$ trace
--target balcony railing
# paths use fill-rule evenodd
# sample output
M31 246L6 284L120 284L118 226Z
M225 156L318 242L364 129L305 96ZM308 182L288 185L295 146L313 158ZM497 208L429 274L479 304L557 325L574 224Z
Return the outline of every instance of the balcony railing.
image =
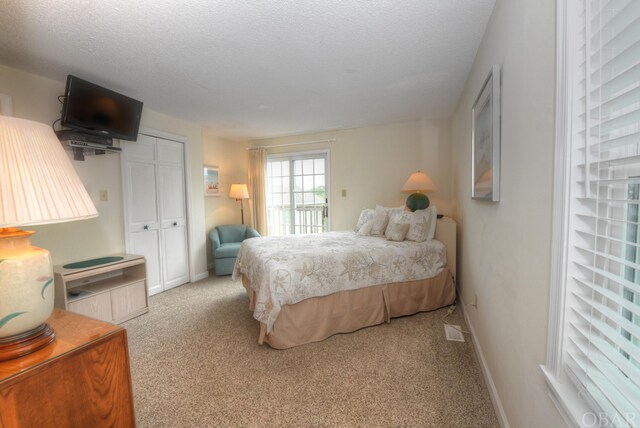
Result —
M275 206L267 207L267 215L268 219L269 235L274 236L294 234L321 233L328 230L328 207L326 203L319 205L304 205L296 206L293 212L293 221L291 221L291 216L292 210L287 206Z

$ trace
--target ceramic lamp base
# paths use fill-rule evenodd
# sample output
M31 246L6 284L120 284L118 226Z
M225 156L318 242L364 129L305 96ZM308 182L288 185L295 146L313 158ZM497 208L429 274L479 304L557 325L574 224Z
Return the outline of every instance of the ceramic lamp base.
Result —
M26 332L7 337L0 338L0 361L4 361L23 356L39 350L54 341L55 337L55 331L47 324L42 324L34 329Z
M425 209L429 207L430 202L428 198L425 194L421 193L413 193L407 198L406 202L406 206L413 212L419 210Z
M0 359L14 358L40 348L53 341L53 331L44 325L53 311L54 299L54 289L51 258L48 251L30 245L29 237L34 233L12 228L0 228Z

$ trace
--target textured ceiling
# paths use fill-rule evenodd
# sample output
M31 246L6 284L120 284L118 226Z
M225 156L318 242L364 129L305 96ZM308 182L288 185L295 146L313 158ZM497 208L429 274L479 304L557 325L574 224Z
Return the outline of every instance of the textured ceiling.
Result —
M71 73L143 101L146 107L210 127L219 134L234 137L259 138L429 118L448 117L454 110L493 7L494 0L222 0L143 0L57 0L1 0L0 5L0 63L62 81Z

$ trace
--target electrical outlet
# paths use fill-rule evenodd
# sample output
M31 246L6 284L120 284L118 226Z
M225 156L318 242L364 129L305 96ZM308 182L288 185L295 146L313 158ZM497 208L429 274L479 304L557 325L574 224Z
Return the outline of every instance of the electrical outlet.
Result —
M105 202L108 201L108 191L106 190L100 190L99 196L100 200L101 201Z

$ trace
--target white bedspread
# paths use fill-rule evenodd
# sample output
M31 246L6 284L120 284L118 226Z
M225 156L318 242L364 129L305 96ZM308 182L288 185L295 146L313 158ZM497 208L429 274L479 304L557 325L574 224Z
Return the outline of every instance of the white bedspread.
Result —
M438 275L446 264L446 248L441 242L434 240L419 243L407 241L399 242L388 241L382 237L360 236L353 232L329 232L318 234L253 238L244 241L239 252L232 279L239 279L242 273L247 276L256 295L254 318L267 325L267 334L271 331L282 305L296 303L308 298L328 295L340 291L357 289L380 284L426 279Z

